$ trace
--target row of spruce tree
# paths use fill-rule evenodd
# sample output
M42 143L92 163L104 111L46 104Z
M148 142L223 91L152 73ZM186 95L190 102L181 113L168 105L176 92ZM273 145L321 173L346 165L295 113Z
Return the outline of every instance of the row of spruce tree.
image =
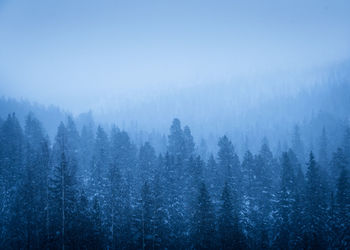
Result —
M189 126L182 128L179 120L175 118L170 128L166 154L157 155L153 147L147 142L138 148L131 142L127 133L114 126L108 134L100 125L95 133L90 126L84 126L80 134L71 118L60 124L54 142L51 144L40 123L31 113L27 116L23 131L14 113L0 123L0 249L266 249L327 249L332 248L345 249L350 247L350 190L348 177L350 154L350 128L346 129L343 144L333 154L330 160L318 160L310 153L306 163L291 150L278 155L273 155L265 139L260 150L255 156L248 150L240 161L229 138L224 136L219 139L217 156L209 156L205 162L195 151L195 146ZM327 154L326 137L320 145L320 152Z

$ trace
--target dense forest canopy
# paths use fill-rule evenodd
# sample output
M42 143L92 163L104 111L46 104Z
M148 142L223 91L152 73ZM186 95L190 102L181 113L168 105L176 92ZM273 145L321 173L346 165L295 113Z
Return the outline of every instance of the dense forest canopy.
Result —
M350 126L343 130L342 141L335 151L330 151L328 146L330 139L325 128L320 132L318 143L314 145L314 152L306 151L300 134L299 127L295 126L290 148L272 154L267 138L262 141L258 153L252 153L248 148L243 157L239 157L231 139L224 134L217 142L218 154L202 154L195 144L190 127L181 125L180 119L174 119L170 127L164 154L157 152L149 141L137 146L130 138L128 133L114 125L108 131L101 126L84 125L80 131L70 116L58 126L55 139L51 142L39 120L31 113L26 116L25 123L22 127L14 113L1 120L0 139L1 216L0 245L2 249L66 248L71 249L197 249L260 249L265 248L288 249L304 248L309 249L348 248L350 243L349 230L350 200L349 173L350 151Z
M350 247L350 126L349 122L350 88L347 63L338 69L337 77L330 76L323 81L292 93L273 96L252 106L240 105L236 109L229 100L241 95L219 90L222 101L209 103L200 98L188 103L179 95L179 109L192 126L182 125L179 119L175 118L165 133L161 126L143 128L133 120L139 113L151 114L146 105L144 110L128 110L134 115L123 121L121 113L97 114L91 111L74 115L59 108L4 97L0 99L0 249L7 249L193 249L345 249ZM171 105L153 100L158 110L153 116L155 125ZM215 90L210 88L201 93L202 98ZM195 99L195 92L186 94ZM119 122L113 124L113 116ZM188 114L193 114L192 119L188 119Z

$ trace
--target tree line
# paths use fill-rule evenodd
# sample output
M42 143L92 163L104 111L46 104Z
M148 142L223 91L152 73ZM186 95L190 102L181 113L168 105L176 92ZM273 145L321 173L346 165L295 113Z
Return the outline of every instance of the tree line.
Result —
M101 125L95 130L86 124L80 132L71 117L59 124L55 138L52 144L40 122L33 114L28 114L23 129L13 113L4 120L0 120L0 249L268 249L345 249L350 247L350 193L349 180L350 144L350 128L345 129L343 142L328 160L327 135L324 129L318 147L318 158L311 152L305 157L297 129L294 138L294 148L273 155L267 140L263 140L260 150L255 155L248 150L241 159L236 153L232 141L226 136L219 137L217 154L204 158L198 154L190 128L182 125L178 119L173 120L169 132L166 153L159 155L148 141L138 147L130 140L128 133L114 126L108 132Z

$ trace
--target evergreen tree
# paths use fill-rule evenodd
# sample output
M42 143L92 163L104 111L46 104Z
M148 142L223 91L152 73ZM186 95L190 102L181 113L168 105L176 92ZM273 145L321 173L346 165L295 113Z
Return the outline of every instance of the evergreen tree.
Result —
M331 162L331 178L332 186L333 190L336 190L337 181L341 171L344 167L346 170L347 166L347 161L346 157L342 148L338 148L333 154Z
M109 139L106 132L101 126L98 126L94 145L94 150L92 158L92 163L89 182L89 186L88 190L90 194L90 196L96 198L98 201L97 206L100 211L101 227L98 229L100 230L104 240L109 239L110 234L106 234L111 230L107 230L110 225L110 216L111 216L109 208L110 202L109 198L110 198L109 180L108 178L110 173L109 169L111 165L110 152L110 146ZM108 243L105 244L108 246Z
M267 139L264 139L258 157L256 157L256 171L255 176L257 177L256 180L260 195L257 196L258 204L261 216L260 218L261 222L261 246L268 247L269 243L268 235L265 231L271 231L272 229L273 222L270 215L272 211L272 204L274 199L273 190L275 190L273 178L274 175L278 174L277 168L271 151L268 145Z
M262 161L264 165L263 171L264 175L265 183L270 183L270 188L273 188L278 187L279 183L277 178L271 178L274 176L278 176L280 175L280 171L276 160L275 160L273 155L270 149L268 141L266 138L264 138L260 149L259 154L261 157ZM270 190L269 193L273 193Z
M295 182L297 193L301 196L304 191L306 183L304 174L302 170L302 168L293 150L289 149L288 151L288 155L289 161L292 167L293 171L295 175Z
M110 226L110 230L109 239L112 250L118 247L121 242L119 237L122 233L123 228L121 224L122 220L123 208L122 203L123 205L123 195L121 191L123 183L122 182L122 177L119 169L116 164L112 162L109 167L108 180L108 184L109 188L107 191L108 198L109 200L106 205L107 212L107 216Z
M188 174L189 172L189 181L188 185L190 188L190 193L194 194L196 189L197 191L200 185L204 180L203 177L203 173L204 163L199 155L195 158L191 157L190 160Z
M192 231L193 247L196 249L211 249L215 248L216 240L216 234L215 215L213 206L211 202L209 194L206 187L205 183L202 183L199 190L199 197L198 195L196 210L193 219L193 227Z
M124 131L120 131L117 127L113 126L112 128L111 135L110 151L111 153L110 178L111 191L110 196L113 201L109 205L109 211L113 211L112 215L114 215L111 225L112 225L111 234L113 239L112 241L112 245L118 247L122 246L126 247L132 247L133 242L131 241L133 230L132 226L134 218L133 217L133 207L136 207L137 201L135 187L135 177L134 179L136 168L136 150L134 146L130 141L129 135Z
M207 181L208 185L208 190L212 198L214 203L219 200L219 192L220 192L218 187L219 179L218 167L214 157L213 154L211 154L203 171L204 179Z
M164 179L167 186L166 187L165 201L167 210L167 214L170 232L168 238L169 244L169 248L182 246L186 242L182 241L185 232L184 230L185 226L184 210L183 194L183 190L179 190L179 178L177 174L177 167L179 167L175 165L174 157L167 153L164 160Z
M226 182L221 197L221 206L219 211L218 224L218 231L221 243L221 249L244 249L244 236L242 232L240 227L239 216L239 211L237 207L234 207L233 201L229 185Z
M94 152L94 144L95 140L94 135L94 131L92 125L88 126L89 125L84 125L81 132L80 143L81 150L79 151L80 153L79 158L80 164L80 168L78 171L78 178L82 183L82 184L86 185L90 177L90 168L86 166L91 166L92 164L92 160Z
M278 232L276 241L279 248L284 249L291 249L291 241L294 233L292 225L293 221L293 210L295 206L296 193L295 175L294 176L292 165L290 162L289 157L287 153L283 153L282 158L282 174L281 179L280 190L278 196Z
M200 141L200 142L198 150L199 154L203 160L207 161L208 159L208 146L206 140L204 140L203 137Z
M74 232L75 237L77 237L77 247L80 248L84 249L88 249L94 244L93 239L93 225L91 220L91 216L89 206L89 202L87 197L84 191L83 190L80 194L80 198L78 203L77 212L76 227L74 228L78 231Z
M183 131L181 127L181 123L179 119L174 119L170 128L170 133L168 137L168 144L167 151L172 155L175 157L183 158L185 154L185 143Z
M72 117L69 116L67 122L66 128L66 132L67 136L66 137L67 141L64 143L66 143L67 151L67 160L69 164L76 165L77 170L79 169L79 165L78 158L80 154L80 136L77 129L74 121Z
M22 185L22 180L24 171L23 166L24 157L23 142L24 139L22 129L14 113L13 115L8 115L7 119L3 122L0 131L0 208L1 212L0 221L0 247L5 248L8 244L8 242L16 244L12 247L17 248L23 247L24 232L23 223L22 221L15 221L21 219L21 213L22 211L20 195L21 190L16 188ZM21 231L16 236L18 227Z
M254 158L253 177L252 182L250 188L250 201L249 205L251 226L254 228L253 237L257 239L251 247L255 248L256 247L269 246L269 240L265 230L269 230L268 226L271 224L269 220L269 214L271 213L272 205L272 201L271 174L270 170L261 155L256 155Z
M187 126L185 126L183 131L184 143L184 150L185 154L184 157L185 159L189 159L194 154L195 146L191 132L190 128Z
M344 156L342 163L338 165L339 169L340 167L339 176L337 180L336 191L336 195L337 203L339 207L339 211L344 215L349 215L350 195L350 191L348 171L348 166L346 158Z
M186 226L189 230L196 209L196 205L197 201L195 198L198 194L200 187L204 180L203 175L204 162L201 160L200 156L195 157L197 158L190 157L188 164L189 169L187 171L187 176L186 181L184 186L183 184L183 192L184 199L183 197L184 209L184 218ZM187 235L189 232L184 233Z
M324 222L326 214L325 212L326 208L323 186L322 185L319 167L315 160L313 153L311 152L310 154L306 176L307 177L306 188L306 220L307 218L306 225L305 244L314 249L319 248L325 248L324 235Z
M336 154L333 155L336 157L337 166L339 169L338 173L339 173L336 183L336 213L335 211L337 217L336 221L337 231L336 229L337 236L333 243L334 243L334 246L341 249L346 248L350 245L350 233L349 235L350 229L350 187L348 169L348 163L346 158L341 149L339 148Z
M150 186L147 181L146 181L142 187L141 194L141 218L140 222L141 222L140 228L141 234L141 243L142 249L153 249L154 245L155 232L154 221L154 199Z
M230 186L231 184L233 189L237 190L239 186L239 182L241 173L240 170L240 166L238 157L235 152L232 143L228 138L227 136L224 136L219 139L218 145L219 147L218 156L219 172L221 173L220 184L219 182L220 188L224 186L225 181L227 181Z
M26 119L25 130L25 158L24 163L25 169L23 175L23 190L18 195L22 196L21 198L25 215L26 231L26 248L39 248L44 246L48 234L47 221L48 195L49 158L49 152L47 138L44 137L40 122L31 114L29 114Z
M251 188L253 184L253 180L255 179L254 172L255 172L255 168L254 159L252 153L249 151L247 151L244 156L242 164L242 170L244 178L244 188L249 195L249 192L248 192Z
M90 244L91 249L98 249L104 246L104 232L102 222L102 214L99 200L97 196L93 197L91 213L92 230L92 234L91 239L89 244Z
M151 146L149 142L147 142L143 145L142 145L139 151L139 157L138 162L139 172L140 178L142 182L149 181L153 178L154 174L156 159L155 151L153 147Z
M152 245L156 249L166 249L169 243L168 236L170 232L168 221L169 221L168 212L165 201L166 197L165 195L166 189L166 185L163 178L163 157L160 155L158 158L158 162L159 170L156 174L153 184L154 211L154 237Z
M296 156L293 151L289 148L288 154L289 162L293 170L294 176L294 184L295 182L294 191L294 197L292 196L290 197L294 198L292 210L289 216L290 220L290 224L289 224L291 232L289 237L291 241L289 246L292 248L302 248L303 231L299 229L301 229L304 225L305 204L306 198L305 189L306 183L304 175L300 165Z
M102 201L105 199L106 193L107 179L106 177L109 164L109 143L107 135L103 128L99 126L97 130L96 138L94 146L94 151L92 163L91 176L90 182L91 184L91 194L95 196L99 199L99 202L102 207L101 209L103 210L104 205Z
M243 181L243 190L246 190L245 191L242 198L242 205L241 209L243 216L242 221L243 221L242 225L243 229L247 231L248 232L248 236L252 235L252 233L254 230L254 226L251 219L252 215L252 210L254 202L254 197L255 192L253 182L254 184L254 172L255 164L253 156L250 151L247 151L244 156L242 163Z
M76 230L77 198L76 168L73 161L69 163L66 156L67 148L67 136L66 129L63 123L61 123L58 130L54 147L56 156L54 159L57 159L59 154L59 161L54 161L53 175L50 182L51 210L51 229L53 240L53 247L65 248L65 246L70 247L76 247L76 240L74 233Z
M121 131L117 128L113 126L111 134L111 147L112 157L111 155L112 160L121 171L121 174L127 179L130 184L134 184L135 179L134 178L136 175L135 171L137 170L136 167L137 160L136 155L136 146L131 143L130 138L127 132Z
M303 163L305 160L305 153L304 144L301 138L300 129L298 125L297 124L294 128L292 139L292 149L295 153L297 157L299 162Z

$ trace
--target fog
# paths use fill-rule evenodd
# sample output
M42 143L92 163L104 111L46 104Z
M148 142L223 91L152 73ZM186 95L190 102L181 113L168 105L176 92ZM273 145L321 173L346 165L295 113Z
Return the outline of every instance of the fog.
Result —
M350 249L350 1L331 0L201 1L197 0L177 1L67 1L20 1L0 0L0 249L256 249Z
M2 1L0 7L0 92L3 97L25 100L47 106L53 105L75 116L91 111L96 122L109 126L114 123L129 131L155 131L166 135L171 120L176 116L192 128L197 142L202 137L213 137L213 146L221 134L231 134L239 144L246 137L254 137L252 145L258 145L264 136L268 136L275 144L288 134L293 126L310 120L318 111L327 111L330 105L323 107L323 102L305 103L307 92L327 92L327 86L349 81L350 19L348 12L350 5L347 1L284 1L267 1L263 4L258 1L223 1L214 3L209 1L186 1L174 3L162 1L134 2L105 1L101 3L93 1L33 1ZM52 119L48 128L50 136L54 136L58 121ZM6 112L20 111L3 108L2 115L6 117ZM294 98L298 101L292 106L285 104L293 102ZM332 91L328 91L329 96L337 95ZM338 113L330 112L337 117ZM321 94L320 98L328 98Z
M350 52L350 19L348 12L350 5L348 1L266 1L262 4L258 1L177 1L173 3L169 1L101 1L4 1L0 4L0 78L2 95L19 98L23 98L45 104L55 104L76 114L87 111L118 108L125 104L136 105L143 101L166 95L175 91L183 91L196 86L211 85L216 89L221 82L234 86L243 80L253 81L263 76L267 78L279 75L281 80L288 81L292 78L347 59ZM265 89L270 87L270 81L260 81L256 84L264 85ZM301 85L306 81L295 81L293 85ZM248 91L254 92L254 86L250 85ZM317 70L313 77L319 77Z
M2 1L0 7L0 92L3 97L25 100L47 106L53 105L75 116L91 111L97 122L109 126L113 123L129 131L157 131L166 135L171 120L176 116L193 128L196 140L203 136L217 138L223 133L242 138L255 131L256 144L265 136L274 137L277 133L270 128L279 126L275 144L295 125L310 120L314 114L325 109L321 101L314 103L305 103L306 93L327 91L328 86L349 81L350 21L348 1L266 1L262 4L258 1L186 1L173 3L165 1L134 1L127 3L123 1L56 1ZM49 134L54 135L55 126L49 125ZM293 98L299 101L292 107L284 103L293 102ZM12 111L3 107L2 115ZM329 96L335 95L331 90ZM320 98L327 98L321 94Z

